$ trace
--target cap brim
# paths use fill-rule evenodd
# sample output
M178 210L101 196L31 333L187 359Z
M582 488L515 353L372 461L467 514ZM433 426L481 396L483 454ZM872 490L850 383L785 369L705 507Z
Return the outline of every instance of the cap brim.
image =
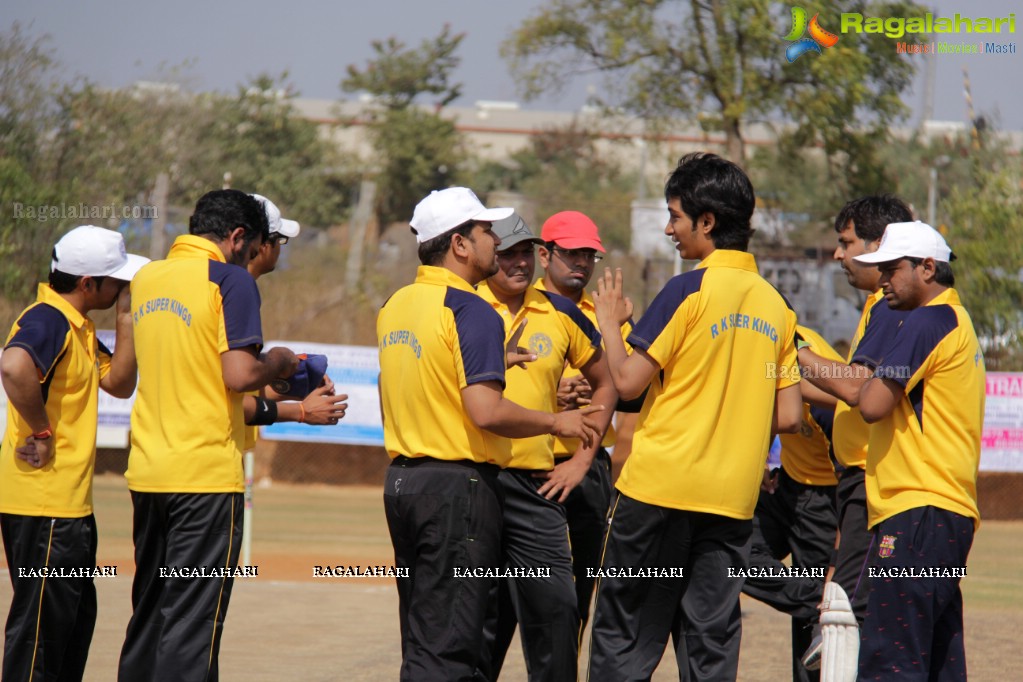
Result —
M149 258L144 257L132 254L127 254L127 262L120 268L106 276L123 281L131 281L139 270L145 265L150 262Z
M483 222L493 222L510 217L514 212L514 208L489 208L491 209L486 209L472 216L471 220Z
M534 244L541 245L544 243L542 239L528 234L514 234L507 237L501 237L501 242L498 248L499 253L519 244L525 242L533 242Z
M876 264L893 261L908 257L908 255L887 251L877 251L853 257L854 261L870 264Z
M600 242L594 239L585 237L562 237L557 239L551 240L557 245L566 249L570 249L591 248L603 253L607 252Z
M300 232L300 225L297 221L281 218L280 221L280 228L275 232L289 238L293 238L298 236Z

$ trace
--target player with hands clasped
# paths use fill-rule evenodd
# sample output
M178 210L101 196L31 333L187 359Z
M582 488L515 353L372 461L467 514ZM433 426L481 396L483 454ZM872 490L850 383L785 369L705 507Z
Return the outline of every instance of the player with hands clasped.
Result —
M322 375L322 381L310 384L305 380L301 395L283 396L268 386L245 396L244 409L246 424L250 426L246 435L245 450L251 450L255 445L259 426L282 422L298 422L313 425L336 425L345 415L348 395L336 395L333 383L327 374L320 371L316 376ZM275 270L283 246L300 234L300 223L282 217L280 210L272 201L258 194L252 194L262 204L266 214L269 228L269 238L263 242L255 256L247 263L247 270L255 280Z
M555 434L582 438L588 444L600 439L599 406L558 414L524 408L505 396L506 364L526 361L533 354L517 352L522 339L506 344L505 328L498 313L476 293L475 286L498 271L496 252L502 243L491 226L514 213L510 208L487 209L469 188L455 187L433 192L417 205L410 223L417 239L420 263L415 282L395 292L381 309L376 322L381 372L379 382L386 448L393 461L386 474L384 504L397 567L408 570L408 576L397 578L402 646L401 680L470 680L484 664L484 622L492 589L501 563L502 511L498 472L511 461L511 439ZM530 372L514 366L508 372Z
M675 628L676 657L684 679L715 680L736 679L741 629L739 601L742 579L731 574L748 566L753 513L772 432L795 432L800 426L802 407L794 343L796 316L779 293L758 274L754 258L747 251L755 199L751 181L737 165L707 152L684 155L664 187L670 217L664 232L672 238L681 257L700 261L696 269L670 279L628 336L634 351L629 355L617 332L623 300L621 272L606 271L598 281L594 300L612 379L622 399L632 399L648 388L629 457L617 481L594 610L589 677L592 682L649 679L660 660L670 634ZM640 569L650 573L638 579L629 574Z
M48 284L39 284L37 300L17 318L7 339L0 364L0 373L8 400L6 430L0 452L0 524L13 593L6 626L2 676L4 680L57 679L70 681L82 679L97 616L97 597L92 575L96 566L97 534L92 498L98 417L98 388L118 398L129 398L137 382L131 323L131 298L127 284L149 259L127 253L120 233L94 226L80 226L63 235L54 248ZM116 304L115 353L98 341L89 311L107 309ZM48 577L50 571L79 573Z

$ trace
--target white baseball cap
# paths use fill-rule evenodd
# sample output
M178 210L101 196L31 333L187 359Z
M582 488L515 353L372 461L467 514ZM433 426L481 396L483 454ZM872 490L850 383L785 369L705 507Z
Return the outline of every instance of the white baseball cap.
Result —
M442 190L436 190L417 204L410 225L415 230L418 243L423 243L470 221L494 222L509 217L514 212L514 208L486 208L471 189L463 187L453 187Z
M54 257L51 263L51 271L58 271L75 276L88 276L95 277L106 276L125 281L131 281L141 267L151 261L147 258L127 253L122 235L116 231L90 225L75 227L60 239L54 247Z
M296 221L283 218L279 209L274 203L262 195L256 194L252 194L251 196L263 203L269 225L269 231L271 235L275 234L279 234L289 238L294 238L300 233L300 224Z
M942 235L931 226L920 221L887 224L877 251L853 257L855 261L873 264L897 260L905 257L930 258L940 262L950 262L953 258L952 252Z

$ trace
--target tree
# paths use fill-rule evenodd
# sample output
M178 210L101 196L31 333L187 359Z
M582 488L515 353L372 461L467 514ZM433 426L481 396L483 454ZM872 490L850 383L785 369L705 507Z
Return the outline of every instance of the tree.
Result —
M203 165L191 167L189 174L206 189L220 185L228 172L231 186L265 195L281 207L286 216L307 224L323 226L340 223L350 203L353 175L335 146L325 137L321 136L316 123L296 115L292 101L298 94L285 73L275 76L263 73L238 87L234 97L215 97L212 103L213 114L201 132L202 145L211 147L211 154L194 159Z
M783 37L790 29L789 17L779 14L779 4L763 0L740 0L725 3L700 0L557 0L524 22L501 47L527 97L562 88L570 77L589 71L604 73L608 95L599 101L653 120L686 117L698 119L705 129L722 132L726 140L726 155L737 163L745 164L746 126L755 121L778 120L792 124L791 137L800 146L822 143L830 159L844 152L859 171L877 166L869 161L872 148L855 129L858 121L872 135L883 134L890 122L906 112L899 96L909 84L914 68L913 62L896 55L890 39L878 34L843 34L835 46L791 63L786 62ZM873 16L913 16L923 9L908 2L873 3L864 8L863 1L833 1L808 4L810 14L820 11L821 20L837 22L840 12L857 10Z
M61 88L58 63L47 36L29 39L20 23L14 23L10 29L0 35L0 292L18 305L30 300L38 280L47 271L49 250L63 226L59 220L50 220L48 209L59 201L61 194L56 172L56 155L48 139L60 121L56 98Z
M529 147L513 153L508 161L484 164L473 176L480 191L499 189L519 192L532 202L538 216L544 218L562 210L579 210L590 216L599 227L605 247L627 250L629 245L630 208L636 180L632 174L625 173L619 164L608 155L600 152L593 134L573 124L565 127L546 130L531 137ZM541 226L533 224L534 232Z
M465 157L454 123L434 113L460 95L461 85L451 82L452 73L461 61L454 55L465 34L452 34L449 26L445 26L436 38L424 40L418 48L410 48L395 38L371 42L375 55L362 70L351 64L340 86L344 92L364 91L372 96L374 105L369 108L367 127L379 161L372 171L378 185L377 213L381 225L395 221L407 221L412 214L415 204L431 190L446 187ZM417 102L429 95L435 96L434 111L421 108Z
M985 346L988 369L995 370L1023 369L1023 245L1023 166L1016 157L994 166L982 161L975 166L974 183L955 188L943 206L949 216L948 240L958 258L952 265L957 279L956 286Z

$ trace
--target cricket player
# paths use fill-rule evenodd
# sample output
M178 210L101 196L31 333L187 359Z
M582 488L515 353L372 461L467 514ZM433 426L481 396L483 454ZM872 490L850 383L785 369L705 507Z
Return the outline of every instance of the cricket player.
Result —
M139 369L139 387L132 413L131 448L126 476L132 499L136 572L132 589L132 613L121 654L118 679L122 682L219 679L218 653L240 549L244 484L241 453L246 431L242 396L277 379L290 377L298 367L298 359L290 349L277 347L263 354L259 292L245 267L269 236L265 209L254 197L236 190L216 190L201 196L189 221L189 234L176 238L166 259L149 265L132 284L134 336ZM173 569L182 575L161 576L161 569ZM196 572L213 573L208 577L188 577Z
M835 495L837 481L830 448L835 398L817 389L809 381L800 381L804 406L799 432L781 434L780 466L762 488L754 513L750 571L743 587L743 592L791 616L793 681L810 682L819 679L819 673L805 669L800 659L811 643L826 575L836 538L837 522ZM816 331L797 324L799 337L819 355L842 363L842 358ZM791 555L790 567L786 567L780 561Z
M903 201L891 195L870 195L848 202L839 212L833 225L839 242L834 254L852 286L868 293L861 317L852 339L847 362L837 362L821 355L809 344L799 342L798 357L805 381L836 397L832 444L837 461L843 468L836 489L839 531L832 571L825 589L820 622L829 624L803 657L812 668L821 665L820 657L826 653L830 659L821 666L826 672L842 670L854 676L860 636L857 628L864 618L869 587L866 579L868 550L871 539L867 524L867 503L864 482L870 427L863 419L858 408L860 390L902 323L906 313L889 307L879 284L880 274L875 265L859 262L856 257L877 250L887 224L912 220L912 213ZM823 674L823 682L835 682Z
M612 424L607 430L586 474L564 502L568 520L576 591L582 630L588 622L595 581L594 570L599 565L613 490L611 457L608 449L616 446L618 433ZM557 293L571 300L595 327L596 321L593 301L586 289L605 249L600 238L598 226L584 213L577 211L561 211L549 217L541 228L542 245L538 255L545 275L534 284L540 291ZM580 370L568 365L559 383L558 409L574 409L591 403L593 388ZM562 469L574 468L580 460L575 456L581 449L579 440L555 438L554 443L555 468L553 475L559 475ZM631 434L642 400L618 404L615 419L618 425L628 424L626 430ZM631 301L622 310L621 338L625 339L632 330Z
M629 356L619 336L616 310L622 306L621 272L606 271L593 298L614 385L624 399L634 398L649 386L630 455L618 480L598 585L592 635L589 680L597 681L649 679L658 664L678 613L677 658L683 679L704 680L736 679L741 631L739 597L743 579L728 572L748 567L753 516L772 433L797 431L803 410L795 354L795 315L780 294L758 274L754 257L746 252L755 200L752 184L740 167L711 153L693 153L684 156L664 186L670 219L665 229L682 257L700 261L696 269L670 279L628 336L634 351ZM630 574L645 569L642 578Z
M127 284L149 259L127 253L120 233L94 226L80 226L67 233L55 244L48 284L39 284L37 300L18 316L8 336L0 363L0 373L8 399L6 431L0 453L0 524L13 591L6 627L2 676L4 680L82 680L97 615L97 599L92 573L96 566L97 532L92 500L98 414L98 388L118 398L130 398L137 382L131 323L131 301ZM97 338L89 313L116 305L116 350L112 354Z
M602 430L590 413L602 411L602 406L555 414L525 408L504 397L506 356L504 325L498 313L476 293L475 286L498 271L496 252L501 242L492 229L493 222L511 216L512 208L487 209L469 188L457 187L432 192L417 205L410 224L417 238L420 266L414 283L399 290L383 305L376 322L381 371L379 382L386 449L392 460L385 481L384 502L397 568L408 569L409 576L397 578L402 646L401 680L471 680L482 664L484 623L488 600L501 564L502 512L498 472L511 461L511 438L526 438L550 434L582 438L587 445L599 439Z
M487 637L491 666L486 678L497 680L517 623L530 680L558 682L576 679L581 625L573 576L572 549L565 503L575 488L587 477L601 442L579 447L563 466L555 468L552 437L543 435L513 440L511 461L497 476L504 497L503 536L503 567L526 575L512 575L500 581L496 619L488 617ZM477 288L479 293L502 316L506 337L524 323L523 344L537 359L506 373L506 396L524 407L549 412L556 411L558 383L566 364L577 369L593 389L593 401L611 406L617 401L596 327L570 299L532 287L536 245L543 243L517 214L495 222L492 228L501 241L497 257L499 269ZM610 410L597 414L599 427L606 430L612 414ZM546 569L550 575L528 575L529 569Z
M882 290L891 309L909 311L897 335L882 355L871 379L861 389L859 405L863 419L872 424L867 458L866 479L869 526L872 530L871 585L859 660L859 679L893 679L926 680L967 679L963 632L963 605L960 584L979 519L976 488L985 400L985 372L983 355L970 318L960 302L950 262L955 258L940 232L918 221L888 224L878 250L856 257L859 262L878 265Z
M335 425L345 416L348 395L335 395L333 383L325 373L322 384L314 387L311 393L300 401L288 400L267 387L246 396L243 404L246 424L251 426L247 430L244 450L248 451L255 447L258 436L258 427L280 422L296 422L317 425ZM280 210L272 201L258 194L251 195L263 205L267 218L269 230L269 239L262 243L257 253L248 263L247 270L255 280L275 270L283 246L300 234L300 224L296 221L283 218Z

